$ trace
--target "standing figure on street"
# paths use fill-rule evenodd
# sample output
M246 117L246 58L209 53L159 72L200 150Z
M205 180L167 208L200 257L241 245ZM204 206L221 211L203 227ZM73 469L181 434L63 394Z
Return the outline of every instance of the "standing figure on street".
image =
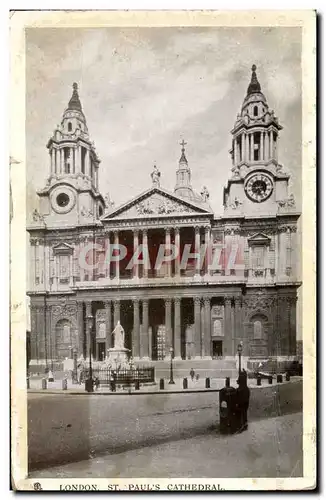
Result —
M193 381L195 376L195 372L193 368L191 368L190 373L191 380Z
M237 397L236 399L237 403L237 407L239 422L239 433L248 428L247 417L247 413L249 405L250 394L250 390L247 385L247 372L243 369L239 375L237 382L239 386L237 390Z

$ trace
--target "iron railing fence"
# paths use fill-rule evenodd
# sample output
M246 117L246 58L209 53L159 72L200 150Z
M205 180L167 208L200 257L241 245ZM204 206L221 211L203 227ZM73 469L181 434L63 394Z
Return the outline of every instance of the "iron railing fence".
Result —
M133 369L122 369L116 370L109 368L92 368L92 375L93 379L98 378L100 385L109 385L109 384L114 381L118 384L129 384L137 382L142 383L155 383L155 367L138 367ZM84 372L84 377L87 379L89 376L89 368L86 368Z

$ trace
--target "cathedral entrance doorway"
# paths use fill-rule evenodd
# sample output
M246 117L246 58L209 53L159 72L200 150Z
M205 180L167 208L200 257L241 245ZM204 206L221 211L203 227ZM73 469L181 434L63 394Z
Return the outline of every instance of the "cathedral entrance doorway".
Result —
M223 342L219 340L213 340L212 343L212 355L213 359L216 359L223 356Z
M165 305L163 299L154 299L150 301L149 316L149 323L151 331L151 348L152 352L151 357L152 360L163 360L166 355L166 349L165 342L166 344L165 324Z

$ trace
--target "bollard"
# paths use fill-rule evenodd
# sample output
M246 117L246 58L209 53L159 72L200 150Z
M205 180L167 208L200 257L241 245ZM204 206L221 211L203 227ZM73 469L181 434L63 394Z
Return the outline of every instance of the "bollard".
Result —
M27 389L30 389L30 379L31 378L27 377Z
M290 381L290 374L288 371L286 374L286 381Z
M42 388L43 390L47 389L47 381L44 377L42 380Z
M62 381L62 388L63 390L67 390L67 380L65 377Z
M164 379L160 379L159 386L160 390L164 390Z
M140 384L139 380L136 380L135 383L135 390L140 390Z
M225 382L225 387L230 387L230 377L226 377Z
M282 374L278 374L277 377L277 383L282 383L283 382L283 378Z
M273 383L273 378L274 377L270 376L268 378L268 383L271 384Z
M205 388L210 388L210 378L208 377L206 377L205 382Z
M183 389L187 389L188 387L188 383L187 378L183 378Z
M257 379L257 386L261 386L261 380L262 380L260 376L258 374Z

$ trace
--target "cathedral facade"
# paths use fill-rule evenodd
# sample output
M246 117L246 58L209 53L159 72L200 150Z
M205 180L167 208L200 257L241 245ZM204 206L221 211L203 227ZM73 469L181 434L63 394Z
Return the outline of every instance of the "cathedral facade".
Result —
M100 160L89 134L76 83L60 125L55 130L47 145L49 153L49 175L44 188L38 192L39 208L34 210L28 229L30 237L30 279L29 288L31 323L31 364L64 360L76 350L79 358L104 360L112 343L112 332L119 319L125 331L125 344L134 360L164 360L172 355L177 359L208 359L234 357L241 342L244 356L253 359L294 356L296 352L296 309L300 252L297 236L297 222L299 217L293 196L289 192L289 176L278 161L279 132L282 128L262 92L254 65L249 86L232 131L231 169L223 195L224 215L216 218L209 204L209 192L205 186L198 195L191 185L191 170L186 156L185 141L181 142L181 156L176 169L176 180L174 193L161 187L160 170L154 165L148 189L117 208L99 192Z

